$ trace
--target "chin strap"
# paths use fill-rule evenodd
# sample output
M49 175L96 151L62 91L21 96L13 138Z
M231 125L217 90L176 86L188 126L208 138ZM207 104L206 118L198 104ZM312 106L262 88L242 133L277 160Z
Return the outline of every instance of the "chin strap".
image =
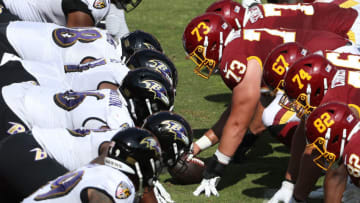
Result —
M166 190L161 183L157 180L155 180L154 182L153 180L154 188L154 193L156 198L159 203L172 203L176 201L172 200L171 196Z
M136 173L137 174L139 181L139 189L137 193L136 192L136 197L140 199L141 199L144 191L143 184L143 175L142 175L140 167L138 162L135 163Z
M137 119L137 116L135 110L135 106L133 100L134 99L129 99L130 111L135 120Z
M148 115L152 115L153 113L151 107L151 103L149 99L147 98L146 97L145 101L150 114Z

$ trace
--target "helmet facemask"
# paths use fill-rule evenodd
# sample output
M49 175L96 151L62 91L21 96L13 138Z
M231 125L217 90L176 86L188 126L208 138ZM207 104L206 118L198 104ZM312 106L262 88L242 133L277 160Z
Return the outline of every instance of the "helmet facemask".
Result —
M208 36L205 36L205 37L203 45L199 45L188 55L191 60L196 64L196 66L194 70L194 73L201 77L205 79L209 79L216 67L218 61L220 61L222 56L223 46L224 41L223 38L223 32L219 32L219 46L215 43L210 45L209 47L209 43ZM213 59L208 58L207 59L206 54L208 50L216 52L216 49L218 49L218 57L217 61Z
M314 147L319 154L320 155L316 156L313 160L316 165L322 169L326 171L327 171L338 158L342 156L344 149L346 141L347 134L347 130L343 128L343 132L340 145L340 152L338 156L334 153L327 151L327 147L329 142L339 142L338 134L333 140L330 140L331 136L331 128L328 128L324 138L323 137L319 137L312 143L307 145L307 147Z
M201 77L208 80L214 70L216 65L216 64L215 60L207 58L206 58L205 54L206 50L205 46L199 45L194 49L194 51L189 54L189 58L196 64L196 66L194 70L194 73Z
M295 106L294 106L295 104L285 93L280 99L278 103L281 107L289 111L295 112Z
M141 2L143 0L113 0L112 2L115 4L118 9L123 9L127 12L129 12L136 8Z

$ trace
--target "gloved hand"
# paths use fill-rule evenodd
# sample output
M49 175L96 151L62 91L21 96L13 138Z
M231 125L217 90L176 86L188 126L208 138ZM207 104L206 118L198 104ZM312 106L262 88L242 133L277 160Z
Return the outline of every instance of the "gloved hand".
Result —
M360 201L360 188L359 188L353 184L347 184L346 187L346 189L343 194L342 201L342 202L347 203L359 203Z
M294 188L294 184L286 180L284 180L281 187L268 202L269 203L276 203L280 202L289 203L292 197Z
M124 11L123 9L118 9L114 4L110 4L110 10L105 20L106 28L110 34L117 38L121 38L124 35L130 32L129 31L129 30L125 20L125 16Z
M172 200L170 195L166 190L157 179L155 182L154 180L154 193L156 198L159 203L173 203L174 201Z
M256 4L261 4L261 1L259 0L243 0L242 3L241 3L244 8L249 8L251 5Z
M219 196L219 194L216 188L222 176L225 169L226 165L219 162L217 157L218 156L214 155L209 162L209 163L203 175L203 180L193 193L193 195L198 196L204 191L206 197L210 197L212 195Z

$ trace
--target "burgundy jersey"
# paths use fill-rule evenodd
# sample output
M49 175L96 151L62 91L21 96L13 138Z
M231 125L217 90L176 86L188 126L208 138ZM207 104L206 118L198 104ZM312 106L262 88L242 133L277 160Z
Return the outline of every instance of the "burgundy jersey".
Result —
M331 87L329 87L329 89L322 100L320 105L328 102L335 101L341 102L353 107L356 109L360 110L359 105L360 107L360 72L358 71L350 71L343 69L339 70L338 70L331 83Z
M342 53L336 52L329 50L324 50L323 53L324 57L328 60L335 66L339 69L345 69L349 70L360 71L360 55L353 54L349 53Z
M241 30L241 37L236 38L232 41L224 48L224 52L220 64L220 72L225 83L230 89L232 89L241 82L246 73L247 65L247 61L251 59L256 59L262 65L270 51L278 45L288 42L298 42L301 44L311 52L322 50L334 50L347 44L348 40L336 34L323 31L302 30L284 29L272 29L260 28L258 29L245 29Z
M322 30L336 33L347 38L347 34L350 30L355 20L358 16L358 12L354 9L350 8L340 8L337 4L326 3L298 4L288 4L284 5L280 4L261 4L251 7L244 20L244 28L279 28L281 27L295 29L303 29Z
M354 184L358 187L360 187L360 137L360 133L358 132L356 133L355 133L347 144L344 149L344 152L342 157L348 173L353 183Z

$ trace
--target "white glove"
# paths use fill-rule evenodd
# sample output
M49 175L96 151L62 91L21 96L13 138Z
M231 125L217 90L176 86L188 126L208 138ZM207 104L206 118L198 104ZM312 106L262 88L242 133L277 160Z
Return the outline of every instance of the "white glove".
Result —
M205 195L206 197L210 197L211 195L212 194L218 197L219 197L219 194L216 188L216 187L219 182L221 178L218 176L217 176L210 179L203 179L199 186L196 189L193 193L193 195L198 196L204 191L205 191Z
M357 187L353 184L347 184L346 187L346 189L343 194L342 201L342 202L347 203L359 203L360 201L360 188Z
M261 4L261 1L259 0L242 0L242 3L241 3L244 8L249 8L251 5L256 3L257 4Z
M156 198L159 203L174 203L174 201L172 200L170 195L166 190L157 179L155 182L154 180L154 193Z
M289 203L292 197L294 188L294 184L288 181L284 180L281 187L268 202L269 203L276 203L280 202Z
M110 4L110 10L105 20L106 28L110 34L116 37L116 38L120 38L124 35L130 32L129 31L129 30L125 20L125 16L124 11L123 9L118 9L114 4Z

